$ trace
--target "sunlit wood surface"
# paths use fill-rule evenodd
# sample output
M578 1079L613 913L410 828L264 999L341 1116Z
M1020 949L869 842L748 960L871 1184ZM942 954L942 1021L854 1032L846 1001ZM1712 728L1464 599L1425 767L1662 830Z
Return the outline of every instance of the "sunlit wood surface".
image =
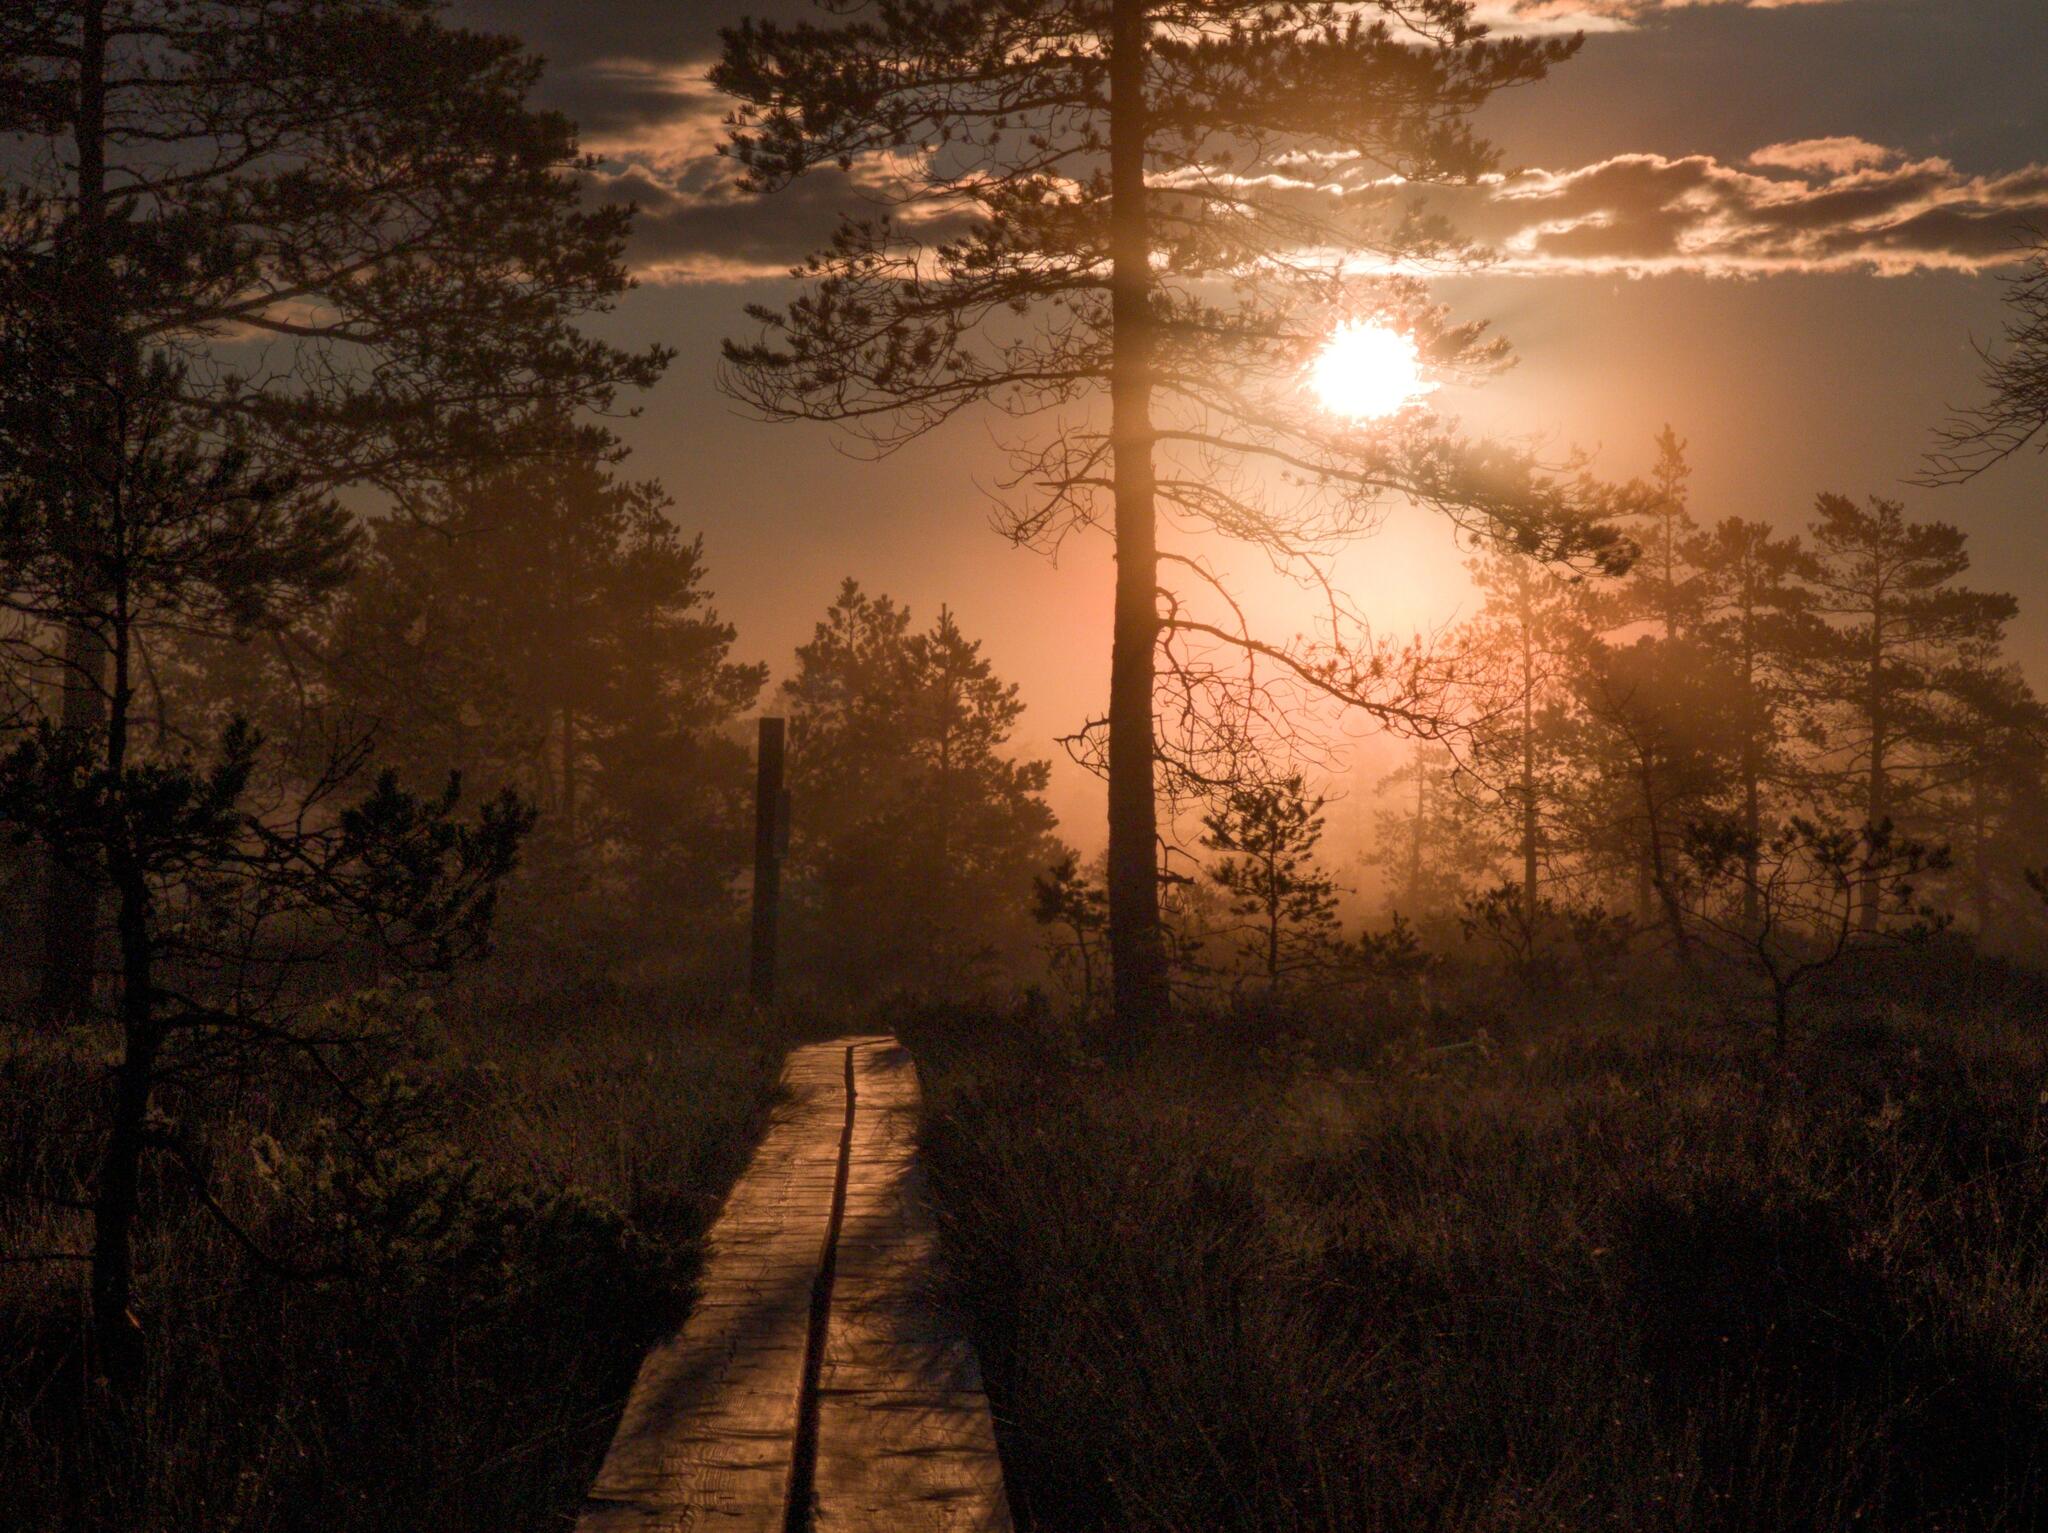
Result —
M908 1533L1006 1530L1011 1526L992 1426L974 1353L932 1298L936 1234L913 1151L919 1103L917 1072L909 1052L891 1039L854 1048L856 1100L849 1179L820 1384L815 1528L847 1533L900 1528Z
M931 1301L934 1233L914 1158L918 1079L909 1055L892 1037L841 1039L792 1051L784 1069L785 1100L709 1235L698 1300L682 1330L646 1358L578 1525L582 1533L712 1529L766 1533L807 1526L851 1530L1008 1530L1010 1521L988 1412L972 1350ZM792 1520L793 1477L814 1293L824 1259L846 1116L849 1051L856 1086L844 1210L818 1372L816 1456L810 1503Z

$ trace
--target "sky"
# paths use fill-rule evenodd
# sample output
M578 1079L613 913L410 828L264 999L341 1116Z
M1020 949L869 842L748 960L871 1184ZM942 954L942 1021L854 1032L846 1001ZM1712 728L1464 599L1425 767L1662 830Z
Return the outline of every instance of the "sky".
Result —
M1967 486L1929 491L1905 485L1949 408L1978 399L1976 343L1996 338L2015 240L2029 223L2048 228L2048 3L2039 0L1484 0L1486 19L1513 31L1585 31L1584 50L1542 84L1494 99L1478 123L1503 152L1499 177L1445 204L1463 229L1498 252L1487 271L1436 284L1459 317L1487 319L1516 346L1517 366L1481 389L1444 389L1433 401L1479 431L1593 452L1597 470L1617 480L1647 472L1665 423L1689 442L1694 512L1704 523L1738 514L1797 530L1820 490L1902 497L1913 515L1955 522L1970 535L1974 583L2021 597L2012 649L2041 688L2048 675L2048 457L2013 460ZM803 0L458 0L462 23L521 36L549 61L540 100L575 117L600 164L596 188L644 209L630 257L640 285L598 330L679 350L669 374L622 429L633 473L663 480L684 529L702 532L719 610L740 629L739 651L784 673L845 575L907 603L921 621L948 604L1028 705L1017 745L1055 762L1051 798L1069 841L1086 851L1102 844L1100 786L1061 756L1055 739L1099 711L1106 695L1111 567L1105 545L1069 546L1057 564L1011 547L990 529L986 492L1004 465L990 426L967 417L878 463L851 455L829 426L751 421L715 388L719 338L747 333L743 305L787 298L786 267L830 230L837 189L830 177L762 201L742 196L714 154L721 105L702 80L722 27L747 14L791 19L813 11ZM1438 627L1473 608L1446 528L1397 508L1378 537L1346 553L1341 573L1383 632ZM1371 783L1397 748L1360 732L1332 840L1371 814Z

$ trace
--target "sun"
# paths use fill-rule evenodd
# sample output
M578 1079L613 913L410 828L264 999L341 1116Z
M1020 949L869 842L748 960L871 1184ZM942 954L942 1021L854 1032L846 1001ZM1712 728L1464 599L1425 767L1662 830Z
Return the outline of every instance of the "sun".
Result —
M1309 369L1308 383L1326 411L1359 420L1379 419L1395 414L1434 390L1437 385L1424 377L1418 350L1412 338L1374 322L1350 321L1333 331Z

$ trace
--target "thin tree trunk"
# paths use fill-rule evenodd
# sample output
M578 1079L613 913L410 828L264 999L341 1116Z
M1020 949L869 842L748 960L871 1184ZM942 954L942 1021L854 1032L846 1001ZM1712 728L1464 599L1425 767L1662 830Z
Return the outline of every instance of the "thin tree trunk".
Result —
M1115 1018L1130 1041L1167 1017L1169 1001L1159 910L1153 707L1158 617L1153 433L1150 418L1150 247L1144 181L1148 124L1144 89L1150 27L1145 0L1114 0L1109 61L1112 291L1111 427L1117 565L1108 728L1108 898Z
M1690 970L1693 964L1693 955L1683 907L1666 863L1662 818L1652 782L1652 766L1646 761L1638 767L1646 814L1644 875L1672 937L1675 950L1681 962Z
M1427 806L1426 789L1426 762L1423 746L1417 745L1415 755L1416 789L1414 819L1411 836L1408 882L1411 908L1419 915L1422 910L1424 857Z
M1522 807L1523 917L1526 926L1533 931L1537 919L1538 899L1538 854L1539 822L1536 787L1533 705L1534 681L1533 648L1526 580L1524 576L1522 588L1523 608L1521 615L1522 681L1521 691L1522 735L1521 790Z
M84 373L66 423L77 439L53 444L67 456L82 455L93 467L82 477L85 503L90 508L111 490L110 446L103 402L93 392L117 385L112 373L115 348L107 329L111 307L106 246L105 85L106 63L105 0L89 0L81 9L74 135L77 169L77 206L64 236L70 258L78 262L71 299L76 305ZM90 869L64 866L52 857L47 870L44 900L44 969L41 1000L50 1019L61 1023L80 1019L90 1010L101 891L98 879ZM86 616L100 605L89 561L96 549L86 548L73 563L71 598L77 608L66 630L61 720L64 727L97 735L104 724L107 657L104 644Z
M1760 788L1757 770L1746 760L1744 790L1744 852L1743 921L1745 930L1753 930L1759 922L1761 913L1759 884L1761 873L1760 822Z
M142 1365L141 1334L132 1312L134 1230L140 1214L140 1168L146 1140L150 1097L162 1035L152 1014L152 968L147 929L149 892L140 877L131 872L117 880L117 926L121 951L123 1057L115 1072L115 1102L104 1154L93 1191L93 1235L90 1276L94 1333L102 1370L118 1387L133 1380Z
M1990 922L1989 829L1989 814L1984 785L1984 773L1980 770L1973 776L1971 795L1972 852L1971 861L1971 901L1977 939L1982 942L1987 934Z
M91 1194L94 1228L90 1270L93 1325L101 1368L118 1389L134 1381L142 1366L141 1335L132 1313L133 1234L140 1213L140 1174L155 1067L164 1037L154 1011L149 884L125 827L117 821L104 851L116 894L116 927L121 961L118 1009L125 1051L115 1074L115 1098L104 1154ZM125 771L132 695L129 594L124 580L118 579L110 595L109 617L114 641L110 658L112 673L106 728L106 766L115 781Z
M45 1015L54 1023L76 1022L87 1016L92 999L102 886L96 870L50 858L46 870L44 896L44 965L41 1000ZM105 727L104 695L106 654L99 637L82 621L75 621L66 635L66 653L60 718L63 728L97 738Z
M1884 606L1881 593L1873 598L1867 693L1868 720L1870 731L1870 757L1865 818L1873 832L1889 818L1891 810L1887 755L1889 750L1888 719L1883 688L1883 665L1885 653ZM1875 932L1879 923L1879 883L1876 870L1868 857L1858 875L1858 929L1866 933Z
M1276 857L1270 854L1266 859L1267 903L1267 924L1266 963L1270 988L1277 988L1280 971L1281 908L1280 881Z
M951 831L954 786L952 748L956 707L952 672L952 651L944 651L937 722L938 732L938 777L933 830L933 888L938 919L934 929L936 972L949 983L954 978L952 928L955 911L950 887L952 874ZM949 610L941 607L940 632L948 627Z
M1873 721L1870 770L1866 808L1868 822L1873 832L1890 818L1890 786L1885 756L1889 743L1885 736L1886 722L1880 713ZM1867 857L1858 875L1858 929L1865 933L1875 932L1880 916L1880 892L1877 872L1872 860Z
M1745 931L1754 931L1760 919L1760 856L1761 815L1760 792L1763 722L1758 699L1755 646L1753 636L1754 614L1744 613L1743 729L1741 768L1743 783L1744 846L1743 921Z

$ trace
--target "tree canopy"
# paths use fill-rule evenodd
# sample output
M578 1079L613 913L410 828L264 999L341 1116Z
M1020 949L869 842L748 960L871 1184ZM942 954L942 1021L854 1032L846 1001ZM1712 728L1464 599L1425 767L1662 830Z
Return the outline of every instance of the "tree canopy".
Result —
M804 942L828 983L865 989L969 984L1015 968L1029 925L1035 878L1060 858L1053 814L1041 798L1049 777L1047 762L1015 759L1005 751L1023 709L1015 684L1003 682L947 609L927 630L913 631L908 610L847 580L782 688L791 712L791 790L795 801L791 890L808 928Z

